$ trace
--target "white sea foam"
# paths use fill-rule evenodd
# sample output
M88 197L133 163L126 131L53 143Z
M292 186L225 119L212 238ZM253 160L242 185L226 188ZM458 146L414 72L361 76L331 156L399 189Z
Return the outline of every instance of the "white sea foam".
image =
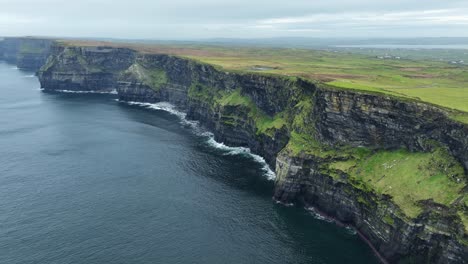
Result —
M327 216L321 213L316 209L313 207L305 207L306 210L310 212L310 213L314 218L319 220L337 224L339 226L345 227L344 228L348 234L352 235L356 235L357 233L356 229L353 227L349 225L344 224L340 222L333 218Z
M117 92L116 90L106 91L98 91L92 90L86 91L68 90L51 90L51 91L64 93L68 93L85 94L117 94Z
M183 125L185 125L189 126L198 132L199 128L198 123L197 121L186 120L186 113L177 110L175 106L171 104L166 102L152 103L145 103L137 102L129 101L131 102L121 101L117 99L117 101L129 104L130 105L136 105L148 108L150 109L159 110L165 111L174 115L178 117Z
M207 139L207 143L212 147L225 151L225 155L247 155L262 165L262 169L267 179L272 180L276 179L276 174L271 170L269 166L266 162L262 157L251 152L250 148L240 147L231 147L219 142L215 141L213 134L204 130L199 126L199 122L195 121L191 121L186 119L186 113L177 110L175 106L171 104L166 102L152 103L145 103L130 101L131 102L116 100L116 101L124 103L131 105L136 105L152 109L165 111L177 116L182 124L191 127L193 132L199 136L206 137Z
M33 74L31 75L26 75L22 77L24 78L34 78L37 76Z
M10 68L14 70L18 70L20 69L16 66Z
M325 216L319 212L313 207L306 207L305 209L309 211L315 219L322 220L328 222L333 222L335 221L331 218Z
M294 203L284 203L280 201L276 201L278 200L274 201L277 203L275 204L280 204L286 207L290 207L294 206Z
M252 151L248 148L242 147L231 147L219 142L215 141L213 136L211 135L208 139L208 144L216 148L226 151L226 155L248 155L252 158L257 162L261 164L262 164L262 169L264 173L265 176L270 180L274 180L276 177L276 175L271 169L264 159L264 158L251 152Z
M356 235L357 233L356 229L350 226L346 226L345 228L348 233L352 235Z

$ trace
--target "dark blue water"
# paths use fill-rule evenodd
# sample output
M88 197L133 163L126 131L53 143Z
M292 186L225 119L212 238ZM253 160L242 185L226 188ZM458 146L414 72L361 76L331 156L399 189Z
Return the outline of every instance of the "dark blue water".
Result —
M206 137L196 135L175 116L163 111L152 110L116 102L111 95L50 93L40 91L38 81L30 73L14 69L12 65L0 64L0 263L242 263L377 263L376 259L368 246L349 230L315 218L304 209L277 205L271 200L273 183L266 178L261 164L246 154L232 155L232 151L217 149L209 144Z

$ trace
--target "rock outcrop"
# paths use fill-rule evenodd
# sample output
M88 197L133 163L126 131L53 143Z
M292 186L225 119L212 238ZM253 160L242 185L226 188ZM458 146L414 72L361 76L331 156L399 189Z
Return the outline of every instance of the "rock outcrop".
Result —
M390 262L466 263L468 256L466 222L467 216L466 187L468 163L468 125L449 119L445 110L420 102L383 95L342 90L294 77L229 72L194 60L163 54L146 54L125 48L54 45L49 58L38 74L42 87L47 90L117 90L120 100L146 102L169 101L188 113L187 117L198 121L214 133L215 139L229 145L249 147L252 151L264 157L277 173L274 198L283 203L299 203L316 208L339 221L353 226L372 243L377 251ZM362 158L405 148L408 157L414 153L428 153L428 162L415 166L416 170L424 170L431 165L453 187L455 200L447 202L431 199L420 200L406 208L387 192L374 188L371 181L362 181ZM445 161L436 160L437 153L448 153ZM359 154L358 148L366 149L366 154ZM352 165L331 167L339 163Z
M427 151L425 142L429 139L435 140L448 146L453 156L457 157L464 167L468 170L468 127L464 124L448 119L446 113L435 107L426 104L378 95L372 95L354 92L338 91L318 91L315 111L318 116L316 125L319 132L320 139L330 144L345 143L354 146L368 146L376 148L395 149L403 146L414 151Z
M105 47L88 48L74 47L68 47L60 45L54 45L51 49L52 54L38 73L40 77L41 85L47 89L62 90L81 90L85 91L96 90L112 90L116 88L117 84L117 75L131 66L136 56L134 51L127 49L116 49Z
M4 60L4 39L0 39L0 60Z
M10 63L15 64L20 68L29 70L36 71L45 64L45 62L50 54L50 47L54 40L48 39L20 37L17 38L13 37L11 38L5 38L2 40L0 40L0 60L4 60Z

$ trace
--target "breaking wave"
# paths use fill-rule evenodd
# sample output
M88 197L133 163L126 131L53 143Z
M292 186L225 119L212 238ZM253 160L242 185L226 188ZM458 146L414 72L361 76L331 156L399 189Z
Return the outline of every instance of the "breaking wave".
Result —
M348 233L352 235L356 235L357 233L356 229L350 226L346 226L345 228L347 233Z
M318 211L316 208L312 207L305 207L306 210L316 219L327 222L331 223L335 223L335 224L344 228L348 234L352 235L356 235L358 233L356 229L350 225L346 224L343 223L339 221L332 217L330 217Z
M131 105L136 105L148 108L149 109L160 110L165 111L176 116L180 119L180 122L184 125L190 126L193 129L200 133L200 129L197 121L191 121L186 119L186 113L177 110L175 106L171 104L166 102L152 103L145 103L130 101L129 102L116 99L116 101L124 103Z
M305 209L310 212L311 215L316 219L328 222L335 222L334 219L333 219L322 214L313 207L306 207Z
M242 147L231 147L224 144L216 141L211 133L210 133L206 136L208 136L208 140L207 142L210 146L226 151L226 155L248 155L252 158L258 163L262 165L262 170L264 174L269 180L273 180L276 178L276 174L271 169L264 159L264 158L251 152L252 151L248 148Z
M131 105L136 105L148 108L149 109L160 110L165 111L172 114L176 116L180 119L181 124L188 126L192 129L193 132L199 136L207 138L207 144L212 147L219 149L225 152L224 156L225 155L247 155L253 159L253 160L262 165L262 170L265 176L269 180L273 180L277 177L274 171L273 171L262 157L251 152L250 148L240 147L231 147L219 142L215 141L213 134L210 132L204 131L200 126L198 121L192 121L186 119L186 113L180 111L173 105L167 102L151 103L145 103L130 101L122 101L118 99L114 100Z

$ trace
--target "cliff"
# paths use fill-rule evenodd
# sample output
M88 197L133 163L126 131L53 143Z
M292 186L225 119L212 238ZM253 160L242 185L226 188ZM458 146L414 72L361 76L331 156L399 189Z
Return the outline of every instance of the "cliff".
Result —
M52 47L50 57L38 73L42 88L49 90L117 90L120 100L146 102L169 101L188 113L187 117L198 121L214 133L215 139L229 145L249 147L252 151L264 157L277 172L274 199L286 203L301 203L308 207L312 206L343 223L354 226L375 248L389 262L465 263L468 258L467 212L468 126L448 118L446 111L420 102L375 94L369 94L348 90L343 90L294 77L231 72L189 59L162 54L147 54L124 48L78 46L59 44Z
M31 38L23 37L17 38L11 37L13 38L5 38L2 40L0 40L0 60L4 60L10 63L15 64L20 68L36 71L44 64L50 54L50 47L54 40L48 39Z
M0 38L0 60L4 60L4 39L2 38Z

